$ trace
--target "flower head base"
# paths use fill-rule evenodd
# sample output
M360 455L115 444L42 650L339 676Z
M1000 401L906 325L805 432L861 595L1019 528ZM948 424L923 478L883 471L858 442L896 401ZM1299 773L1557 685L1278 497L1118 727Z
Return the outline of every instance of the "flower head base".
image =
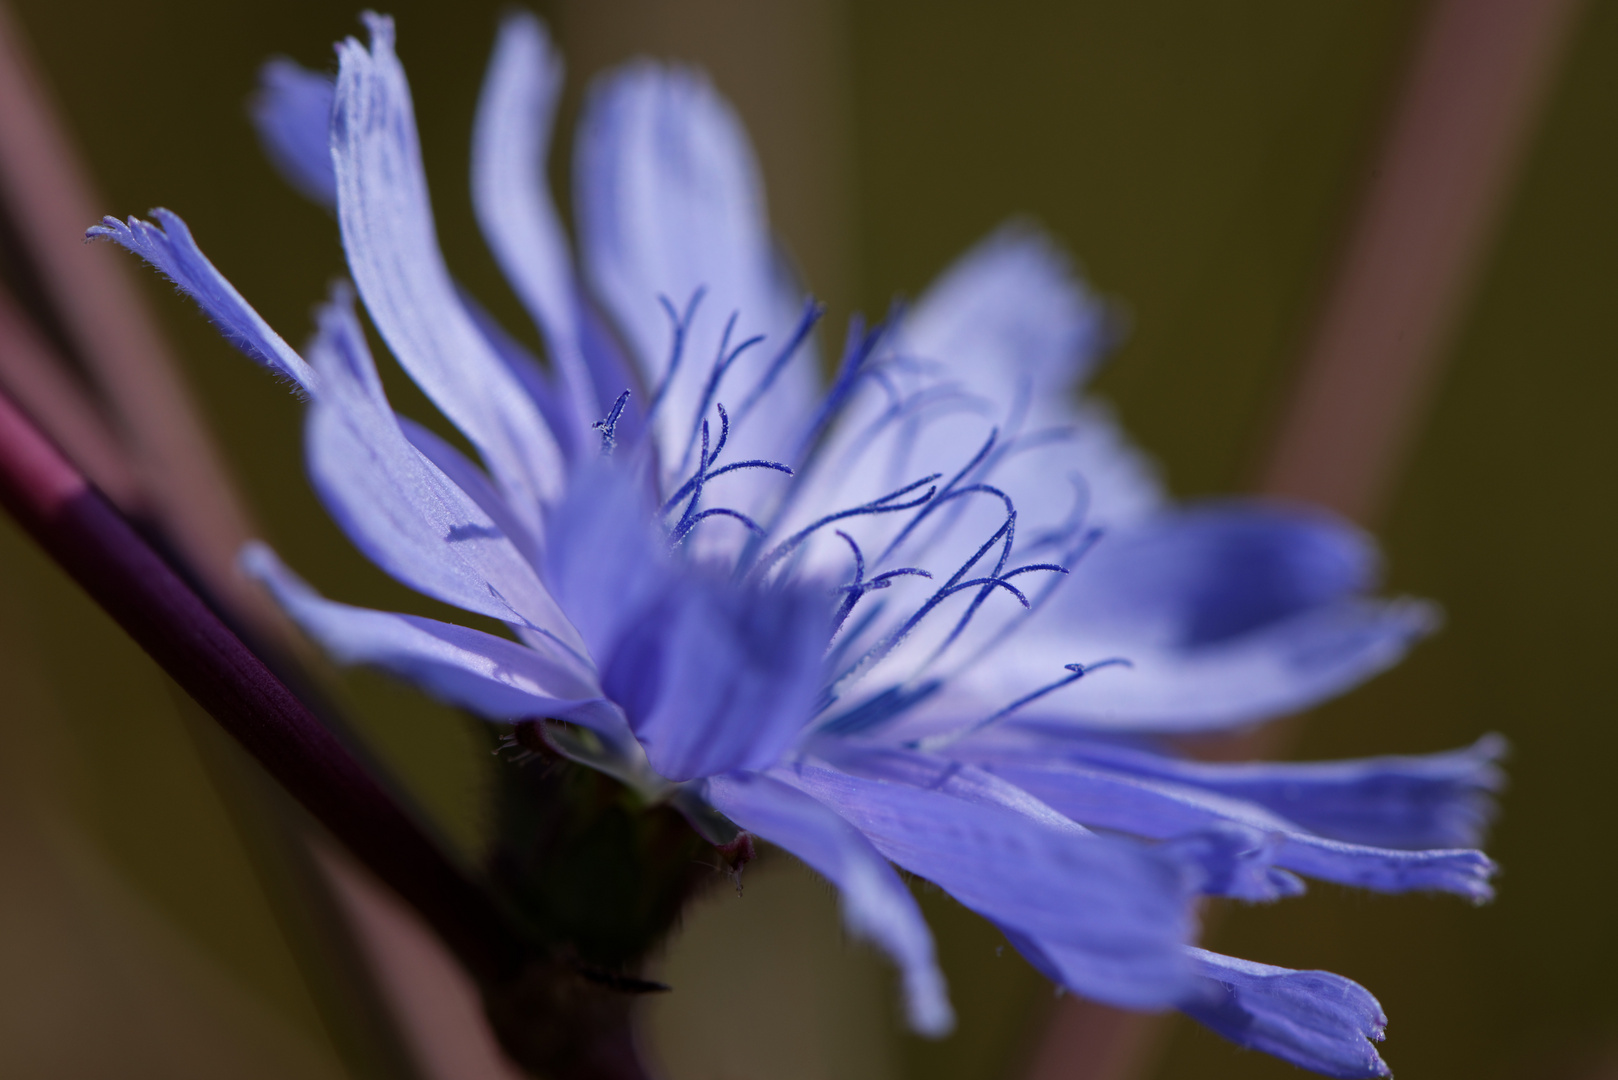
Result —
M1193 947L1199 894L1268 901L1302 892L1304 876L1389 891L1440 890L1484 900L1493 866L1478 850L1502 747L1492 739L1453 754L1315 765L1204 765L1166 753L1155 736L1246 725L1326 699L1395 662L1434 622L1425 604L1373 599L1375 552L1355 529L1305 509L1236 502L1177 508L1101 406L1071 397L1110 339L1106 315L1047 239L1019 226L991 236L909 309L872 328L854 323L828 390L819 390L814 332L821 310L790 278L770 239L756 168L737 118L699 74L642 63L607 77L588 99L576 156L578 273L542 169L562 70L537 20L519 14L503 25L476 117L474 203L486 239L542 334L551 364L543 369L458 290L437 248L407 87L388 19L368 15L373 43L342 42L336 83L280 62L269 67L254 111L271 156L305 193L334 207L358 298L394 357L478 452L478 463L388 406L347 285L337 287L304 354L291 350L206 260L179 218L164 211L91 229L141 255L190 294L238 347L308 395L307 468L330 513L373 562L418 592L505 623L512 636L326 601L257 545L243 559L303 627L342 661L380 666L492 721L546 723L551 747L678 808L716 845L748 832L791 851L840 887L847 924L901 966L911 1025L941 1035L953 1021L926 924L891 863L930 880L995 923L1032 963L1066 988L1131 1009L1179 1008L1231 1038L1333 1076L1380 1076L1381 1010L1363 989L1337 976L1254 965Z

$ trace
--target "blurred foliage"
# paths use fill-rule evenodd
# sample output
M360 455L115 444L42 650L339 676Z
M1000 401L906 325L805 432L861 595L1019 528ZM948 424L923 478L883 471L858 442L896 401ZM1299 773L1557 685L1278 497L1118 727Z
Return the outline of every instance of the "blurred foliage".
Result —
M1182 495L1239 490L1252 472L1347 219L1420 6L1391 0L1094 3L783 0L776 22L724 0L613 1L604 16L581 0L547 10L579 68L568 101L593 68L645 48L707 62L756 128L785 238L836 306L882 311L895 290L914 295L959 252L1009 215L1032 214L1076 253L1097 288L1129 311L1133 333L1099 383ZM1499 729L1518 747L1495 850L1507 869L1497 904L1476 912L1439 898L1376 898L1326 887L1286 906L1233 912L1219 924L1215 946L1263 961L1337 970L1371 986L1393 1017L1387 1056L1404 1075L1580 1079L1618 1060L1614 929L1603 911L1613 872L1599 851L1614 817L1604 780L1616 747L1604 662L1613 607L1614 370L1604 300L1618 274L1618 8L1596 4L1583 21L1385 532L1393 590L1432 597L1448 608L1450 627L1399 670L1317 713L1297 750L1309 757L1441 749ZM2 526L8 830L73 831L177 934L164 948L258 1003L275 1040L304 1064L243 1051L260 1075L336 1074L336 1050L270 896L161 676L6 524ZM272 52L329 65L331 40L358 29L348 8L325 0L167 0L131 6L100 0L13 0L113 213L166 205L185 216L207 252L269 321L295 342L342 258L330 218L298 200L262 162L243 107L259 62ZM684 992L657 1004L651 1027L680 1075L901 1076L989 1080L1009 1074L1051 991L981 922L938 894L924 895L963 1022L955 1038L937 1045L895 1036L890 977L866 954L841 951L830 896L778 862L741 898L718 891L694 911L666 966ZM309 579L353 602L434 611L367 565L324 518L298 464L300 408L150 277L146 281L271 542ZM480 242L467 203L466 151L473 104L500 3L447 4L396 3L443 241L451 266L508 325L535 340ZM465 719L371 675L355 675L341 691L375 748L463 852L482 846L488 740ZM1159 1078L1299 1075L1178 1021L1169 1027ZM828 72L820 96L799 100L766 77L797 46ZM12 945L36 933L5 925L2 984L12 1002L35 970ZM831 165L806 187L797 124ZM161 1031L238 1030L194 1010ZM389 387L403 410L426 417L421 397L397 377ZM38 915L9 891L7 920ZM8 875L31 849L7 842Z

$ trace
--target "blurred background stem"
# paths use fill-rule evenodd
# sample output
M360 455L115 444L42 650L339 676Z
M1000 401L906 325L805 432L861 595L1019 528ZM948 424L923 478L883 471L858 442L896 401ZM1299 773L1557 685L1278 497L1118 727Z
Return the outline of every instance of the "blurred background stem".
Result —
M1375 530L1421 425L1453 332L1466 304L1578 12L1580 0L1435 0L1425 12L1342 248L1275 425L1275 434L1259 465L1255 490L1266 496L1325 507ZM1162 1036L1162 1020L1070 998L1055 1010L1029 1064L1028 1080L1130 1080L1147 1074ZM1299 717L1253 731L1192 741L1190 752L1210 759L1239 760L1285 757L1297 741ZM1205 932L1220 912L1211 906L1205 913Z

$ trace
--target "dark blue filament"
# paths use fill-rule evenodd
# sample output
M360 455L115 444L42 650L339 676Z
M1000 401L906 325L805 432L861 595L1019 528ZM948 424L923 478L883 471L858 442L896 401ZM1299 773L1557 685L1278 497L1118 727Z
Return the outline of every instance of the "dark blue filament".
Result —
M882 553L879 561L885 561L914 531L932 512L936 506L970 490L990 490L1006 501L1010 512L1010 499L997 490L983 486L957 491L955 486L980 465L993 449L998 437L998 428L994 428L990 433L984 444L967 464L945 484L938 500L922 509L900 532Z
M944 685L942 680L926 680L913 689L896 686L888 688L849 710L827 720L818 728L823 733L840 736L853 735L873 728L906 711L932 696Z
M737 413L738 423L745 419L760 399L768 392L778 376L797 353L813 328L824 315L826 307L810 296L806 301L800 320L783 348L779 351L754 388L743 402Z
M1132 662L1123 658L1115 657L1087 665L1075 663L1063 665L1070 675L1035 690L1017 699L988 717L958 730L913 741L907 745L915 749L930 750L940 749L978 732L1004 719L1025 706L1057 690L1069 685L1092 672L1107 667L1116 666L1133 667Z
M939 497L939 501L980 493L991 494L1001 499L1007 509L1007 516L1002 524L918 610L899 627L878 641L858 660L833 679L832 688L841 685L883 659L905 640L921 621L949 596L973 587L980 588L980 592L944 641L926 662L930 664L955 642L993 591L1002 588L1012 593L1026 610L1031 608L1030 600L1018 589L1009 583L1009 578L1037 570L1067 574L1066 568L1050 563L1031 564L1004 572L1014 544L1016 513L1013 503L1005 493L987 484L973 484ZM1001 544L1001 552L992 573L966 582L962 580L996 544ZM979 461L993 443L993 436L974 459ZM974 465L970 463L953 479L957 481Z
M607 417L592 424L592 429L601 431L601 456L611 456L616 444L616 427L623 414L632 392L626 388L617 398Z
M738 520L759 536L765 535L765 530L750 517L738 511L728 508L719 507L708 509L694 515L682 523L671 537L671 544L678 545L697 524L706 519L716 516L725 516Z
M730 419L723 405L718 403L717 408L721 422L720 434L716 444L710 450L710 428L707 421L702 422L699 429L700 449L697 470L689 480L664 503L660 512L667 515L682 499L689 497L686 507L670 535L670 546L678 545L699 522L715 516L726 516L742 522L757 536L765 536L765 530L750 517L734 509L714 508L698 512L697 508L705 485L708 480L728 472L745 468L769 468L792 475L791 469L779 463L756 459L734 463L718 469L709 469L728 443Z
M753 572L755 577L761 579L783 559L797 549L810 535L829 524L852 517L904 511L922 505L932 498L936 489L930 489L919 498L905 503L892 503L897 499L939 478L940 474L934 474L911 483L868 503L825 516L784 540L762 558Z
M670 321L672 337L669 363L654 393L646 415L646 422L648 427L663 399L681 363L687 334L696 310L705 294L706 286L699 286L694 291L687 304L683 314L677 312L667 296L660 294L657 299Z
M887 332L892 320L879 324L866 333L862 316L856 313L850 320L843 357L836 377L804 435L797 457L801 461L817 443L821 434L838 412L860 379L866 372L866 364Z
M735 462L707 472L705 480L710 480L733 471L752 468L762 468L777 471L793 477L794 473L791 468L781 463L762 459L750 459L745 461ZM688 479L665 503L661 512L666 514L682 499L690 492L697 482L697 476Z
M740 343L733 349L729 348L729 342L739 316L739 312L733 312L726 323L711 372L704 389L703 396L694 414L694 427L677 472L682 470L688 462L698 434L697 430L725 375L740 356L750 348L765 340L763 335L756 335ZM725 433L721 435L720 446L721 450L728 433L728 418ZM714 456L719 455L716 449Z
M835 637L854 607L867 592L888 588L894 579L903 576L915 576L931 579L932 574L919 568L909 567L887 571L868 581L864 579L865 563L862 551L853 538L841 530L836 530L836 535L842 538L850 547L855 561L855 577L852 583L839 587L837 591L844 594L844 599L835 615L830 637Z

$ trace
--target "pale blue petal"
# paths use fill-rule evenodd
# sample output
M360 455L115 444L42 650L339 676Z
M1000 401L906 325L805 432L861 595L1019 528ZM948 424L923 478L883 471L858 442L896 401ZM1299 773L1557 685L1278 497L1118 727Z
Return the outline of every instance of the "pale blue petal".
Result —
M457 295L438 247L421 161L409 89L394 50L392 20L367 15L374 42L370 51L351 38L338 46L340 66L333 112L332 143L338 187L338 216L351 271L373 321L402 366L477 449L516 512L538 532L542 505L558 495L563 481L561 453L535 404L479 331Z
M1188 952L1202 984L1197 994L1180 1006L1184 1012L1237 1044L1259 1050L1323 1075L1351 1080L1387 1076L1391 1074L1370 1040L1381 1041L1388 1020L1374 996L1352 981L1325 971L1300 971L1249 962L1191 947Z
M251 359L290 381L307 394L316 391L315 374L300 356L262 319L198 248L187 226L178 216L160 207L151 211L156 224L132 217L126 223L110 216L87 231L87 237L109 239L145 260L195 301L226 339Z
M1446 890L1480 902L1493 894L1488 882L1496 867L1482 852L1466 849L1406 851L1349 844L1317 836L1258 805L1193 787L1072 764L1021 764L985 760L984 766L1083 825L1153 838L1170 838L1199 831L1224 821L1282 838L1274 862L1301 875L1387 892Z
M1166 513L1143 525L1108 534L1074 566L1072 576L1017 634L1014 648L1002 648L966 673L958 688L985 703L1005 704L1059 677L1064 665L1121 656L1133 665L1097 672L1025 709L1020 716L1095 728L1170 731L1204 730L1256 722L1316 704L1391 666L1437 624L1434 609L1417 601L1376 601L1363 595L1375 582L1377 559L1368 539L1349 525L1319 513L1255 503L1221 503Z
M542 546L513 512L507 501L480 467L450 443L422 425L406 417L395 415L396 420L402 433L412 446L464 493L487 515L495 527L514 543L532 565L539 566L542 561Z
M682 483L694 463L697 425L714 417L713 403L723 403L738 421L732 434L732 461L759 458L788 462L803 435L815 400L816 364L807 344L769 382L770 389L749 406L787 343L800 316L802 297L784 277L771 242L757 167L739 119L702 76L690 70L639 63L607 78L592 90L580 124L574 188L582 260L588 282L617 324L652 394L663 383L671 363L672 325L663 303L682 313L698 294L679 365L656 407L654 430L662 456L665 485ZM759 334L766 340L741 354L708 394L731 316L735 315L728 341L732 348Z
M1164 505L1164 495L1154 467L1127 439L1104 405L1074 400L1071 384L1088 374L1106 343L1108 317L1051 241L1028 227L1001 229L956 262L899 321L851 393L828 440L800 484L807 486L783 531L790 533L830 509L860 505L913 479L937 472L948 478L980 458L963 483L989 483L1006 495L1017 510L1017 548L1032 561L1065 561L1088 529L1134 525ZM949 516L910 536L895 558L950 574L999 526L1004 511L996 499L954 503ZM895 516L853 522L852 535L868 551L883 551L906 520ZM846 557L846 548L830 533L807 551L808 562L827 570ZM983 625L985 635L999 634L1000 625Z
M463 288L459 290L463 305L490 347L532 399L564 450L575 456L580 449L599 450L599 437L589 430L589 422L581 422L580 414L573 404L558 388L551 372L546 370L534 354L510 334L479 301Z
M871 780L878 780L938 792L963 801L1014 812L1055 830L1076 835L1090 835L1088 830L1015 785L980 767L929 754L853 740L821 738L808 747L813 754L842 771Z
M1169 855L1135 844L1054 828L1014 810L893 783L866 779L805 762L770 772L835 809L896 864L939 885L959 901L1023 939L1039 942L1046 956L1060 959L1056 977L1067 987L1097 1000L1129 1008L1165 1008L1177 1002L1188 991L1190 975L1181 947L1192 931L1188 897L1193 886L1182 864Z
M491 720L560 719L584 725L616 740L627 733L621 712L601 695L587 671L560 649L545 652L469 628L415 616L359 608L326 600L289 571L266 545L252 544L242 551L242 564L247 573L267 586L286 612L339 663L376 666L422 687L434 696Z
M337 523L369 559L404 583L425 594L475 612L540 629L579 651L581 644L521 551L482 508L407 440L389 408L345 286L318 313L319 332L308 350L321 378L321 391L310 410L306 432L307 463L314 486Z
M570 429L593 443L589 425L605 416L613 398L598 401L580 344L577 292L566 235L551 197L545 165L564 68L539 19L525 12L515 12L504 18L482 89L473 136L472 189L474 209L485 238L512 287L541 330L573 413Z
M306 69L287 58L277 57L260 67L258 87L250 103L250 112L266 155L288 183L310 200L328 208L336 208L336 182L331 158L330 128L335 80L328 74Z
M905 352L1000 406L1002 418L1014 419L1034 409L1067 404L1060 398L1091 373L1113 336L1107 311L1076 275L1068 259L1045 234L1021 223L1002 227L958 259L924 294L905 316L900 339Z
M960 800L1011 811L1061 832L1091 836L1089 830L1009 781L975 765L925 753L826 737L811 746L816 756L853 775L941 793ZM1300 894L1302 886L1293 875L1273 867L1282 838L1272 833L1229 822L1209 821L1198 833L1177 837L1161 849L1173 858L1200 871L1199 889L1206 893L1263 901Z
M932 938L913 897L889 864L855 828L817 801L775 780L757 774L716 777L708 781L708 799L741 828L789 851L837 886L840 892L845 923L853 936L872 942L892 957L902 974L909 1026L924 1035L941 1036L953 1028L954 1018L936 960Z
M974 739L974 754L989 753L1004 761L1086 763L1136 775L1188 785L1256 803L1321 836L1360 844L1403 849L1479 846L1495 811L1493 795L1504 786L1504 775L1496 763L1506 750L1506 742L1497 735L1484 736L1473 746L1443 753L1323 762L1204 762L1181 759L1130 746L1074 737L1070 731L1013 723Z

